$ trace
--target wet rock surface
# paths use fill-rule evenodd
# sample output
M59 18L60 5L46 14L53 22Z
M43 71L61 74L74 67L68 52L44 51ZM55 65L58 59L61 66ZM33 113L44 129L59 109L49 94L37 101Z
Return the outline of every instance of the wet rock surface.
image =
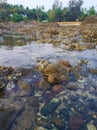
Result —
M63 82L65 84L69 79L69 74L70 68L66 66L71 66L69 65L71 64L66 61L62 61L54 63L50 63L48 62L47 64L47 61L43 61L45 62L41 62L38 66L39 70L42 72L44 79L48 81L48 82L52 84L56 83L60 83Z
M22 74L18 78L17 76L17 81L13 82L14 86L15 87L5 86L5 90L0 91L0 95L4 95L0 97L0 114L1 112L0 120L1 124L0 125L1 130L6 130L4 129L13 130L20 130L25 129L25 128L29 130L33 129L34 130L38 129L47 130L51 129L52 130L54 129L59 130L64 129L69 130L79 130L83 129L87 130L94 129L96 130L97 124L96 119L97 121L97 102L96 93L97 95L96 88L97 85L95 81L94 83L94 78L90 79L92 78L90 77L94 75L90 73L86 77L82 77L82 79L76 78L76 83L75 81L71 82L72 78L70 78L66 84L58 83L54 82L53 84L49 82L43 83L40 84L41 79L43 79L43 75L41 73L34 69L32 72L28 71L28 73L24 74L22 73L23 69L18 69L18 73ZM1 72L3 73L4 69L8 70L9 68L5 67L3 67ZM11 69L10 67L11 73L15 71L16 73L15 68ZM69 76L73 77L73 75L69 74ZM50 89L49 87L45 86L50 86ZM52 64L54 63L49 63Z

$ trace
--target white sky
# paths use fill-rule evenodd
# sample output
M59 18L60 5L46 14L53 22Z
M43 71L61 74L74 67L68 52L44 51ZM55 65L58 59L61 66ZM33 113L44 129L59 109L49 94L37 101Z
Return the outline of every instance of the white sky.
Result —
M54 3L54 0L7 0L8 3L12 4L16 4L20 5L21 3L24 7L28 7L27 6L32 9L32 8L36 8L37 5L40 6L44 5L46 11L47 10L51 8L52 8L52 4ZM84 1L83 5L84 9L85 7L88 8L92 6L93 4L94 8L95 6L97 11L97 0L82 0ZM65 7L68 5L68 1L70 0L60 0L63 4L64 8Z

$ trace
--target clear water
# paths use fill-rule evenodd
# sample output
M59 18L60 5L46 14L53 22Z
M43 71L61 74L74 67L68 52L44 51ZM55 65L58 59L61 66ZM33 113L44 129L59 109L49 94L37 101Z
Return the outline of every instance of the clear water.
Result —
M77 90L70 90L66 89L61 92L57 93L53 93L52 90L46 91L48 90L41 90L37 89L37 86L42 76L41 75L38 71L32 72L18 80L22 81L30 86L30 89L20 89L18 84L16 84L12 81L7 81L7 87L6 92L4 96L0 98L0 130L71 130L70 127L70 119L72 119L73 115L77 115L79 117L77 120L81 117L84 122L83 126L79 129L77 130L86 130L86 126L91 127L91 122L92 124L93 129L97 128L97 75L94 75L86 72L86 67L82 69L85 76L86 77L82 77L82 79L75 81L74 81L78 86ZM0 46L0 66L26 67L29 69L30 68L34 65L36 65L39 59L53 61L51 62L55 62L62 59L67 60L74 66L82 59L83 60L87 60L88 62L87 67L92 68L97 68L97 50L95 49L88 50L82 51L68 51L64 49L65 47L64 45L54 46L51 44L45 44L31 43L24 46ZM55 117L59 117L62 119L60 120L64 122L64 125L60 127L61 126L54 125L53 120L57 118ZM45 107L46 106L47 106L42 113L40 112L41 108ZM60 103L60 105L57 109L53 115L53 112L55 108L56 110L56 106L59 105ZM75 78L73 74L71 76L71 80L72 80L76 79ZM37 119L41 121L40 124L36 122ZM6 76L5 75L4 80L5 81L6 80ZM73 130L73 125L71 121L72 127ZM47 115L47 117L43 116ZM51 102L51 107L50 105Z

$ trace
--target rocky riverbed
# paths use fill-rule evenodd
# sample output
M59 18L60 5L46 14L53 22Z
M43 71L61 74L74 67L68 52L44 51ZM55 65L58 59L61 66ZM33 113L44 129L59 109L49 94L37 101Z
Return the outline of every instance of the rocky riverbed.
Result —
M8 23L2 23L0 26L0 89L0 130L97 130L97 67L97 46L96 40L91 43L91 40L84 39L84 33L85 27L82 29L83 26L73 25L75 26L67 26L61 27L56 23L51 24L47 23L41 23L31 22L29 23L22 23L18 24Z

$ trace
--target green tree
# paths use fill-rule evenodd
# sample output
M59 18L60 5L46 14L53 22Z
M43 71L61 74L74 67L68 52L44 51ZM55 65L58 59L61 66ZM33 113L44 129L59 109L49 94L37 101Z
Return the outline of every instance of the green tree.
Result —
M80 13L78 17L79 21L83 21L84 20L88 17L87 10L86 8L82 8L82 11L81 9Z
M76 20L80 14L82 3L83 5L83 1L81 0L76 1L78 0L70 0L69 3L68 10L66 15L66 19L69 21L76 21Z
M38 7L37 5L36 10L37 21L42 21L43 11L44 10L44 6L40 7Z
M57 8L54 10L55 16L55 22L59 22L63 21L62 10L61 8Z
M50 21L55 22L62 21L63 20L63 16L61 15L63 15L62 10L62 2L58 1L60 0L55 0L52 7L52 10L49 10L48 13L48 21L52 22Z
M88 16L93 15L97 14L96 13L96 10L94 6L92 6L92 8L91 6L87 12Z
M32 10L30 10L27 6L26 9L24 11L24 15L30 20L32 20Z
M49 10L48 13L48 21L50 22L54 22L55 20L55 15L54 10Z
M9 22L11 17L10 16L10 5L5 3L1 3L0 6L0 22Z
M66 16L67 12L67 8L65 6L62 11L62 21L67 21Z
M16 13L12 15L11 20L13 22L19 22L23 20L23 15L22 14L18 14Z

